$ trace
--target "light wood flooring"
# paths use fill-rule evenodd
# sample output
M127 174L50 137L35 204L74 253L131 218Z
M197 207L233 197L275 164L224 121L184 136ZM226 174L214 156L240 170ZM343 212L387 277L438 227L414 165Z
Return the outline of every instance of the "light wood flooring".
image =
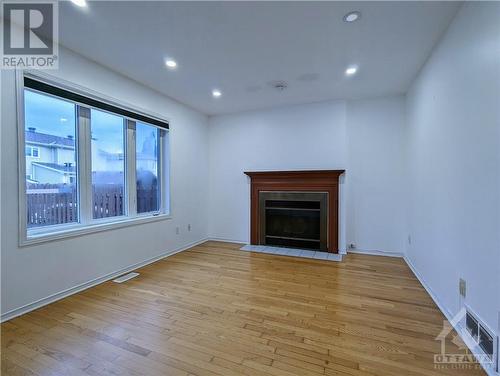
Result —
M348 255L342 263L238 251L241 245L213 242L208 242L138 270L142 275L123 284L107 282L7 322L1 325L2 375L173 375L248 375L301 376L332 375L349 376L486 375L480 370L434 369L433 355L440 352L440 343L433 339L442 329L443 316L402 259L362 255ZM448 341L448 352L460 352L455 345Z

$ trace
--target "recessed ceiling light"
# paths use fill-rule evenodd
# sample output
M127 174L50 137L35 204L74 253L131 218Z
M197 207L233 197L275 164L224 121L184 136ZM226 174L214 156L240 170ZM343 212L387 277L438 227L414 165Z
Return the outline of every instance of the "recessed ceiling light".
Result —
M213 97L217 98L221 96L222 94L220 90L214 89L212 92Z
M358 11L354 11L347 13L343 18L344 22L354 22L360 19L361 15L362 14Z
M348 76L351 76L355 74L357 71L357 67L353 66L346 68L345 74Z
M177 65L176 61L175 61L171 59L167 59L165 62L166 66L169 68L176 68L177 66Z
M87 5L86 0L71 0L72 3L80 7L85 7Z

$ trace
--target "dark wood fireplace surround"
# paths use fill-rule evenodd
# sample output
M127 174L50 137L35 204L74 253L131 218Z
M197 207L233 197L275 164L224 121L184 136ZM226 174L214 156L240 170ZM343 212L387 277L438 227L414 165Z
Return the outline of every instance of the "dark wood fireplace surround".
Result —
M251 244L257 245L260 244L259 201L259 192L264 191L285 191L308 192L328 192L328 230L327 251L333 253L338 253L339 193L339 177L346 170L308 170L306 171L271 171L245 172L251 179Z

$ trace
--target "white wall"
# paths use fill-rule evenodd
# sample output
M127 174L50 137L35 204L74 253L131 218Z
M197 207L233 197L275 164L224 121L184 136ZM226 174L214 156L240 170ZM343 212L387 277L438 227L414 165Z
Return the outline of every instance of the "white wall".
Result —
M210 212L209 233L211 237L249 242L249 179L242 172L248 170L340 169L347 170L341 185L342 205L341 221L348 227L340 231L341 249L346 243L357 243L360 250L403 252L405 233L403 215L403 182L398 177L402 172L402 144L404 140L404 97L397 97L354 102L333 101L211 117L209 121L210 155Z
M346 163L345 103L341 102L328 102L316 104L293 106L263 111L255 111L238 114L212 117L209 121L210 127L209 137L210 141L210 214L209 233L211 237L249 242L249 202L250 204L249 180L243 171L262 170L327 169L345 169Z
M406 135L405 118L405 97L396 97L367 100L351 101L347 103L347 115L349 175L349 187L347 203L347 238L349 243L355 242L357 250L401 253L405 251L407 235L406 216L406 190L404 144Z
M18 247L17 146L14 75L13 71L2 71L1 114L1 207L2 211L1 242L1 310L2 314L48 296L142 261L179 248L207 237L208 190L205 185L208 180L208 138L207 117L139 84L85 59L65 49L61 49L59 69L51 72L55 76L158 114L170 119L171 171L171 197L172 219L134 226L21 248ZM180 226L180 234L176 236L175 229ZM189 223L192 227L191 233L186 230Z
M497 327L497 317L500 305L500 114L500 3L492 2L465 3L411 88L407 100L410 187L409 208L409 231L412 237L407 256L448 312L455 315L459 308L458 283L460 276L467 281L467 302L494 331Z

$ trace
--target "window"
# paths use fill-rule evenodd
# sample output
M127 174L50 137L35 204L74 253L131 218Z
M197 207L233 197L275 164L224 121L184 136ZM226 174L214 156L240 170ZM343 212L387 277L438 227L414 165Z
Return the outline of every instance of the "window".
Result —
M25 149L25 155L28 157L38 158L39 156L39 151L38 147L34 147L26 146Z
M76 151L74 142L76 130L76 107L74 103L26 89L24 95L25 111L25 137L26 173L29 177L26 184L27 228L33 228L78 222L78 209L77 184L66 179L67 174L75 173L77 165L76 158ZM44 158L40 158L40 149L44 150ZM40 145L35 148L32 144Z
M94 219L99 218L111 217L124 215L125 171L125 161L124 118L99 110L91 109L90 121L91 127L91 147L92 179L92 214Z
M24 118L23 135L25 155L24 171L20 171L25 178L25 194L26 238L38 237L75 229L98 228L93 225L111 224L135 219L140 220L160 214L168 214L169 207L168 192L168 163L164 161L168 156L168 123L136 112L56 87L25 76L23 93L24 105Z
M160 196L159 173L158 169L159 165L159 130L156 128L143 123L136 123L136 179L137 213L155 212L159 210L160 202Z

